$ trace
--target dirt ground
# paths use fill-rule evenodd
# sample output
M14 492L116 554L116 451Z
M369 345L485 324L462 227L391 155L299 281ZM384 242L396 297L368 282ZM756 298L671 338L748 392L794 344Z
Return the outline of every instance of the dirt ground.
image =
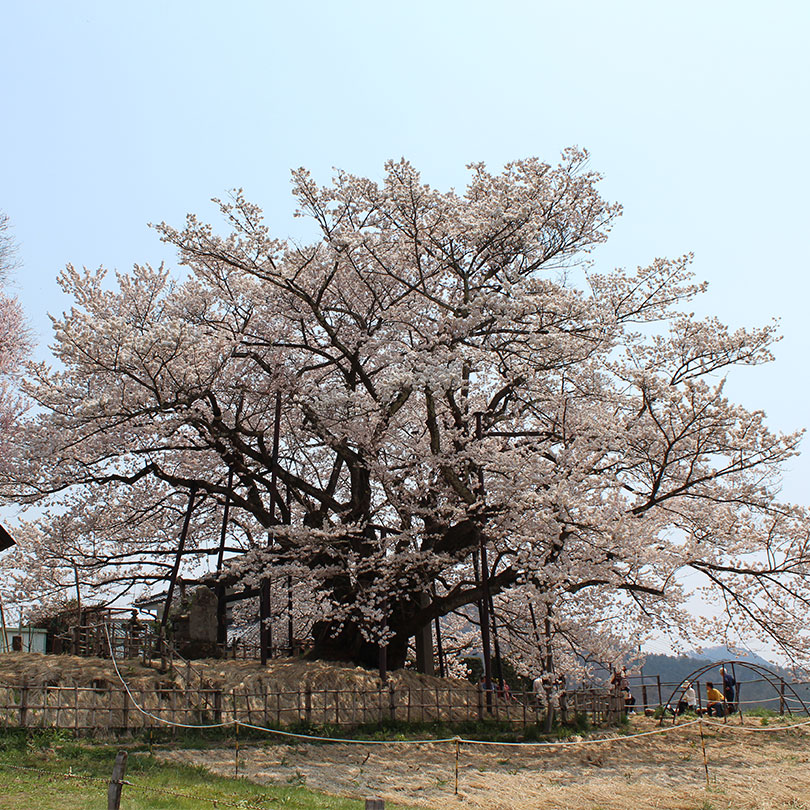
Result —
M787 808L810 810L810 726L788 731L767 731L758 718L747 718L744 731L737 720L722 728L704 728L709 777L707 787L699 725L681 726L667 733L627 739L617 738L602 743L551 748L460 745L457 796L455 792L455 745L451 743L407 745L298 744L239 747L239 774L257 781L303 784L330 793L359 798L378 796L392 802L437 809L464 808L555 810L603 810L645 808L667 810L766 810ZM180 750L162 754L166 759L201 764L221 774L234 774L234 747L203 751ZM632 732L656 730L658 722L645 718L634 718Z

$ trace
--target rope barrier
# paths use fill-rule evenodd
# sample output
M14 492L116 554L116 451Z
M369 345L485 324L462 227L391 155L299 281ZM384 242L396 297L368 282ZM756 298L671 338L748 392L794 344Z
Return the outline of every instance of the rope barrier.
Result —
M699 723L699 720L693 720L681 724L633 734L619 735L612 737L584 740L580 740L533 742L510 742L475 740L463 738L459 738L460 742L467 744L482 745L492 745L520 747L553 747L576 746L595 745L616 742L622 742L651 735L669 733L676 730L680 730Z
M59 777L69 779L73 779L91 782L97 782L105 785L109 784L109 779L78 774L70 772L66 773L62 773L49 770L25 766L19 766L8 763L0 762L0 767L21 771L32 772L52 777Z
M721 723L716 721L705 719L706 724L715 727L722 729L731 729L752 732L768 732L792 730L810 725L810 720L787 725L777 726L749 726L726 723Z

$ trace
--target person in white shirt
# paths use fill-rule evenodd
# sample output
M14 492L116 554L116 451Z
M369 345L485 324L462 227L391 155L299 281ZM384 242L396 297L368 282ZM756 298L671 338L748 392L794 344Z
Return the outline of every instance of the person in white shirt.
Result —
M680 700L679 700L676 713L679 715L683 714L687 710L696 711L697 705L697 699L695 691L691 683L686 683Z
M532 681L532 688L535 699L539 707L545 707L546 703L546 693L543 678L539 676Z

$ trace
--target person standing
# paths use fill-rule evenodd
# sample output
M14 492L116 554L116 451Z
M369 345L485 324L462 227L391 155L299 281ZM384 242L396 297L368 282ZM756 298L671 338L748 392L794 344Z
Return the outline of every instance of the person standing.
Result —
M735 701L735 694L736 680L731 672L724 667L720 667L720 673L723 679L723 690L728 712L732 713L736 710Z

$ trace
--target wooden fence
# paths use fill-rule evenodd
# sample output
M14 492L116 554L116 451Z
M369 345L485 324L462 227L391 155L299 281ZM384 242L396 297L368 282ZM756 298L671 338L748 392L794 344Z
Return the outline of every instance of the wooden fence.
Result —
M517 727L524 727L543 721L546 709L529 693L516 693L507 698L493 693L488 701L483 691L472 685L468 688L414 687L397 688L392 683L380 689L302 689L295 691L278 691L265 688L222 690L214 688L180 688L168 682L165 688L127 690L105 683L95 687L74 687L19 685L0 685L0 726L24 728L48 728L71 729L77 732L157 728L169 723L196 726L237 722L269 728L281 728L305 724L348 728L391 721L418 723L448 722L455 723L491 718ZM597 724L617 719L621 711L614 696L593 689L566 695L566 711L587 715Z

